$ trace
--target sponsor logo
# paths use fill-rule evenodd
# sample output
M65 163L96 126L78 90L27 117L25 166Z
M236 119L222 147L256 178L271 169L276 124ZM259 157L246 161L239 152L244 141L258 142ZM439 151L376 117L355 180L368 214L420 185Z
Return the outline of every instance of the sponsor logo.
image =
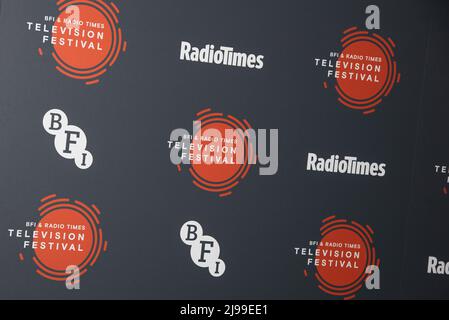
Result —
M251 167L256 164L260 164L259 175L275 175L278 170L278 129L269 129L269 138L265 129L254 130L246 119L241 120L231 115L226 116L222 113L214 112L209 108L196 113L198 118L193 122L192 132L181 128L172 130L168 144L171 162L176 165L180 173L183 165L189 167L188 171L193 179L193 184L203 190L218 194L221 198L231 195L235 187L246 178ZM269 154L267 148L268 144L269 139Z
M442 261L435 257L429 256L428 260L427 273L430 274L445 275L449 275L449 262L446 262Z
M180 49L180 60L187 61L205 63L237 67L253 69L262 69L264 65L264 56L260 55L243 53L234 51L234 48L225 46L217 46L210 43L202 48L195 47L186 41L182 41Z
M189 221L182 226L180 232L180 237L185 244L191 247L190 254L193 262L199 267L204 268L208 268L210 274L214 277L220 277L224 274L226 267L224 261L219 258L220 254L220 246L217 240L210 236L203 234L202 226L196 221Z
M340 157L339 155L333 155L328 158L320 158L316 153L309 153L307 157L307 171L314 171L319 172L334 173L356 175L363 175L376 177L384 177L386 174L386 163L372 163L364 161L359 161L357 157L349 156Z
M107 250L107 240L105 242L99 218L100 212L96 205L87 205L80 201L58 197L54 194L43 198L37 212L37 219L26 223L24 228L8 228L8 237L20 240L22 245L19 254L19 261L24 262L29 255L36 268L36 273L47 279L56 281L65 282L68 289L80 289L80 277L84 275L95 265L101 253Z
M398 69L396 58L396 44L392 38L379 35L377 31L366 31L355 26L344 30L340 42L340 47L330 52L327 57L314 57L314 66L325 74L323 85L325 89L334 89L337 95L337 99L343 107L361 112L365 115L375 112L378 107L390 94L395 85L400 82L401 75ZM366 12L371 14L366 21L366 29L371 30L380 28L379 9L375 6L368 6Z
M380 261L374 246L374 232L368 224L364 226L354 221L349 221L345 219L340 219L335 216L331 216L323 220L320 230L320 239L308 241L306 246L295 248L295 254L305 258L305 263L304 276L315 282L320 290L330 295L341 298L348 299L353 299L360 290L365 287L369 290L380 289Z
M58 15L49 15L44 17L43 21L35 22L27 21L27 29L31 32L35 32L41 36L41 45L38 49L39 56L49 55L54 61L59 72L68 77L82 81L89 86L100 82L99 78L104 74L115 64L121 53L126 51L127 43L124 39L118 18L119 10L113 1L93 0L62 0L57 2Z
M54 146L59 155L66 159L73 159L77 167L81 169L89 169L93 162L93 157L91 153L86 150L87 144L87 138L83 130L78 127L73 125L69 125L67 115L61 110L57 109L53 109L44 114L43 123L44 129L50 134L54 136Z

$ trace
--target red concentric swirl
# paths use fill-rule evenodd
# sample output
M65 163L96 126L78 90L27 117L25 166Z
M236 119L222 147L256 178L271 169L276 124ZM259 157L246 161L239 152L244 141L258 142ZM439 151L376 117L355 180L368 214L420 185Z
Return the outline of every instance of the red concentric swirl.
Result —
M341 67L334 72L346 72L347 78L338 77L334 86L339 96L338 101L348 108L361 111L364 114L369 114L375 111L375 108L381 103L383 99L389 95L394 85L400 81L400 76L395 59L395 54L394 49L397 47L391 38L386 39L375 33L364 31L359 31L356 26L343 31L344 36L341 40L342 47L337 64ZM357 77L350 77L349 73L353 74L358 73ZM358 69L354 69L357 62L359 65ZM374 81L366 81L367 77Z
M108 69L114 65L122 51L126 51L127 44L123 37L122 30L119 25L118 15L119 11L118 7L112 1L100 0L57 0L59 14L53 26L51 34L55 40L52 43L52 50L51 54L56 63L56 69L61 73L71 78L83 81L88 85L99 84L99 77L106 73ZM76 8L82 25L67 25L67 18L72 17L73 12L72 8ZM39 54L43 55L43 50L39 48ZM63 44L58 40L62 38L65 40ZM75 28L78 36L74 36ZM73 34L68 34L70 28ZM73 45L77 41L78 46ZM92 48L89 48L89 44L92 44Z
M100 224L99 218L100 212L95 205L89 206L77 200L73 201L67 198L59 198L54 194L41 199L42 205L38 208L40 219L34 231L38 234L34 251L33 261L37 267L36 272L43 277L55 281L66 281L67 277L66 270L67 266L78 266L80 276L84 275L96 262L101 252L106 251L107 243L103 238L103 234ZM55 250L58 244L60 249L65 244L66 250ZM67 250L70 247L83 250ZM70 235L74 235L74 239L70 239ZM58 231L60 236L55 236ZM45 248L41 246L45 242Z
M233 187L234 188L246 177L251 166L255 160L255 151L247 130L252 129L247 120L240 120L231 115L224 116L224 114L212 112L212 109L208 108L197 113L197 117L195 131L192 141L193 150L189 150L189 156L195 157L190 162L189 171L193 179L193 184L199 188L209 192L216 193L221 197L231 196ZM226 163L200 160L199 162L196 157L202 157L205 148L212 146L217 146L213 139L218 136L226 138L226 133L232 131L236 133L235 137L230 144L223 143L219 146L227 145L229 150L233 149L238 155L231 152L227 153L222 150L209 153L213 156L220 156L227 159L233 160ZM205 132L212 141L203 141ZM182 168L178 166L179 172ZM200 121L201 126L197 125Z
M367 266L374 265L380 266L380 260L376 258L376 251L374 246L373 237L374 233L372 229L369 225L364 226L354 221L348 221L345 219L338 219L334 215L323 220L323 225L320 229L322 239L317 247L321 253L320 259L324 257L324 250L327 250L327 260L326 265L319 263L315 267L315 278L318 282L319 289L331 295L344 298L346 300L355 298L356 294L364 285L366 279L369 275L365 273ZM329 256L331 250L339 251L339 257ZM331 246L339 243L344 247L336 248ZM332 259L337 265L332 265L328 262ZM352 264L349 268L347 263Z

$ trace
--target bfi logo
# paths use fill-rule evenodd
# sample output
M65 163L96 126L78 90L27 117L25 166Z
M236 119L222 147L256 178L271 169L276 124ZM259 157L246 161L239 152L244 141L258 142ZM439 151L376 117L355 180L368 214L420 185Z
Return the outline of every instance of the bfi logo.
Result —
M197 221L189 221L183 225L180 231L180 237L185 244L191 247L190 254L193 262L198 266L202 268L208 268L210 274L214 277L220 277L224 274L226 267L224 261L219 258L220 254L220 247L218 241L212 237L205 234L204 236L202 227Z
M54 136L55 136L54 141L55 148L59 155L66 159L73 159L78 169L89 169L93 163L93 157L91 153L86 150L87 144L87 138L83 130L76 126L68 124L68 119L66 115L62 110L56 109L52 109L45 114L43 120L43 125L46 132Z

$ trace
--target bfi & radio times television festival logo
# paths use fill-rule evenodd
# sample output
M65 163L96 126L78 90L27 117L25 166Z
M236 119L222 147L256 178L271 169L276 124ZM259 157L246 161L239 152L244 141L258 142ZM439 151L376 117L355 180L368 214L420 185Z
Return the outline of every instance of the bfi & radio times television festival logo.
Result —
M21 244L18 254L18 261L25 263L30 260L36 268L36 273L44 278L55 281L64 282L68 290L80 289L81 279L97 262L102 252L107 250L108 243L105 239L100 224L100 211L96 205L88 205L80 201L63 198L53 194L41 199L36 218L26 222L23 227L7 229L8 236L13 239L19 240Z
M334 215L323 220L320 230L320 238L309 241L306 246L295 248L295 254L304 258L305 260L304 276L308 279L316 284L320 290L329 295L347 300L355 298L358 292L363 288L370 290L380 290L380 262L374 244L374 230L368 225L362 225L355 221L350 221L346 219L341 219Z
M253 129L250 123L245 119L239 119L233 116L218 112L214 112L210 107L197 113L197 119L193 121L192 130L179 128L172 131L168 143L171 161L177 168L178 172L188 171L195 186L202 190L216 194L220 197L225 197L231 195L233 191L247 176L253 165L259 165L259 175L275 175L278 170L278 129L272 129Z
M442 190L442 193L447 196L449 193L449 166L445 164L438 164L434 165L435 174L440 178L441 177L443 177L444 178L440 180L443 181L441 182L442 188L439 190Z
M360 112L365 115L372 114L391 93L395 85L400 82L401 76L398 68L396 51L397 47L395 41L390 37L386 37L379 34L380 26L380 10L377 6L371 5L365 9L368 16L365 23L366 29L355 26L345 29L340 40L340 47L330 52L327 57L314 57L314 63L316 68L324 72L325 78L322 85L325 90L335 90L339 102L343 107Z
M82 81L87 85L93 85L99 83L100 79L117 61L121 53L126 51L127 43L124 38L122 30L119 24L119 9L114 2L106 0L58 0L56 4L58 13L46 16L40 21L30 21L26 23L28 31L36 33L40 36L40 45L37 49L37 54L42 57L49 56L54 60L56 70L68 77Z

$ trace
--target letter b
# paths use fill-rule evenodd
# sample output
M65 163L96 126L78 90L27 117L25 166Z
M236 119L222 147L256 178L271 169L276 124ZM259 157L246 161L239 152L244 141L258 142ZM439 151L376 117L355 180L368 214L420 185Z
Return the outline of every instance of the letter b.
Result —
M189 221L184 224L181 228L180 232L180 236L183 242L187 245L192 245L192 243L198 241L203 235L203 231L201 226L198 222L194 221Z
M52 109L45 114L43 120L43 124L44 128L49 134L54 135L55 135L62 130L68 125L68 119L66 115L62 110L56 109Z

